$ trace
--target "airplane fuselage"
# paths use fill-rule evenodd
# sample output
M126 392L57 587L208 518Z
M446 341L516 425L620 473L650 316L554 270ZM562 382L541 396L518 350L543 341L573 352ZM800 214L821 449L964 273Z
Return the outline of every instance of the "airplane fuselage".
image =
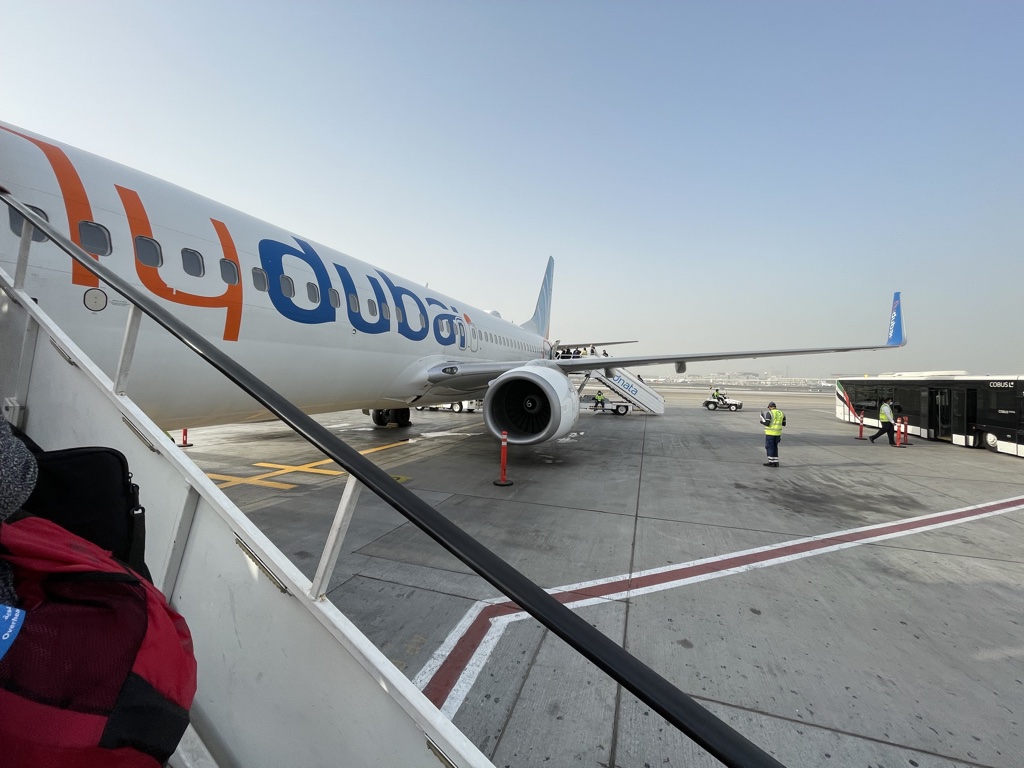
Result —
M119 275L167 305L177 316L219 344L232 357L308 412L354 409L403 408L484 396L478 381L470 391L429 381L424 372L444 362L521 361L550 357L550 346L545 338L478 308L143 173L0 123L0 183L22 202L42 211L50 222ZM148 320L142 326L129 385L131 396L165 428L260 418L265 411ZM107 373L114 370L128 314L128 302L101 284L50 242L35 242L25 289ZM0 231L0 267L13 274L20 237L5 220Z

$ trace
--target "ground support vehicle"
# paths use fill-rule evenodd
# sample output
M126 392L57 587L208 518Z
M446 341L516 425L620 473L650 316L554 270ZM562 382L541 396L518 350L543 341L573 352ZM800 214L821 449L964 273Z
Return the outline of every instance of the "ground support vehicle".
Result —
M726 396L721 401L714 398L709 398L703 401L702 406L706 408L710 411L721 409L726 409L732 411L736 411L742 409L743 405L742 401L733 399Z

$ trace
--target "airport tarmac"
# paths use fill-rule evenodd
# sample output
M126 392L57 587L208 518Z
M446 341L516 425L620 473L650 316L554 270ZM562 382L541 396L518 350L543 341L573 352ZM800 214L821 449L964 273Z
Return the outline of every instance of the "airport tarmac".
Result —
M834 394L738 393L744 410L709 412L699 407L705 392L659 387L668 404L664 416L582 413L575 433L557 442L509 449L508 487L497 487L499 448L477 414L414 410L410 428L375 428L361 412L330 413L318 419L543 588L561 590L574 610L787 766L995 766L1024 766L1024 643L1020 599L1024 578L1024 461L913 438L906 448L855 440L857 428L835 419ZM329 597L390 659L423 689L497 766L583 766L595 768L720 765L593 667L385 504L364 490L330 585ZM308 577L314 574L346 477L289 429L275 422L189 430L189 454ZM756 417L771 396L787 415L778 471L764 466L763 430Z

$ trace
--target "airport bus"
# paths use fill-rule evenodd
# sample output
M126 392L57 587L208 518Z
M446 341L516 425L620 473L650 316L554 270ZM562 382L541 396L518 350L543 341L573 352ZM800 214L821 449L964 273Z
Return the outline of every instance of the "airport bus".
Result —
M888 395L894 397L894 410L898 418L907 417L908 434L968 447L983 447L995 452L1024 457L1024 375L986 376L920 374L889 374L836 380L836 416L843 421L857 423L862 415L865 426L879 426L879 407Z

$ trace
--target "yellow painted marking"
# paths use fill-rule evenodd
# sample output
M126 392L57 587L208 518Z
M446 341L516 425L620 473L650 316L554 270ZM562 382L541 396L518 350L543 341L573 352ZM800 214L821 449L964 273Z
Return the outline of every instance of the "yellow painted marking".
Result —
M295 485L288 484L269 481L262 479L279 473L272 473L255 477L245 478L231 476L211 473L207 473L208 477L214 480L219 480L228 481L218 485L219 489L241 484L251 484L283 490L295 489Z
M365 455L408 444L410 440L404 440L363 451L359 451L361 455Z
M341 470L318 469L317 466L328 463L334 463L332 459L327 459L317 462L295 466L264 462L254 464L253 466L273 468L283 471L278 474L294 471L336 476L345 473Z
M335 463L331 458L302 465L288 465L266 462L255 463L254 466L260 467L273 468L274 471L247 478L207 473L211 479L226 481L218 485L221 489L242 484L250 484L284 490L294 489L295 485L270 481L266 478L275 477L293 472L303 472L333 476L348 475L346 471L342 470L322 469L321 465ZM361 456L389 449L408 444L408 439L361 451ZM405 482L410 478L398 476L392 476L399 482Z

